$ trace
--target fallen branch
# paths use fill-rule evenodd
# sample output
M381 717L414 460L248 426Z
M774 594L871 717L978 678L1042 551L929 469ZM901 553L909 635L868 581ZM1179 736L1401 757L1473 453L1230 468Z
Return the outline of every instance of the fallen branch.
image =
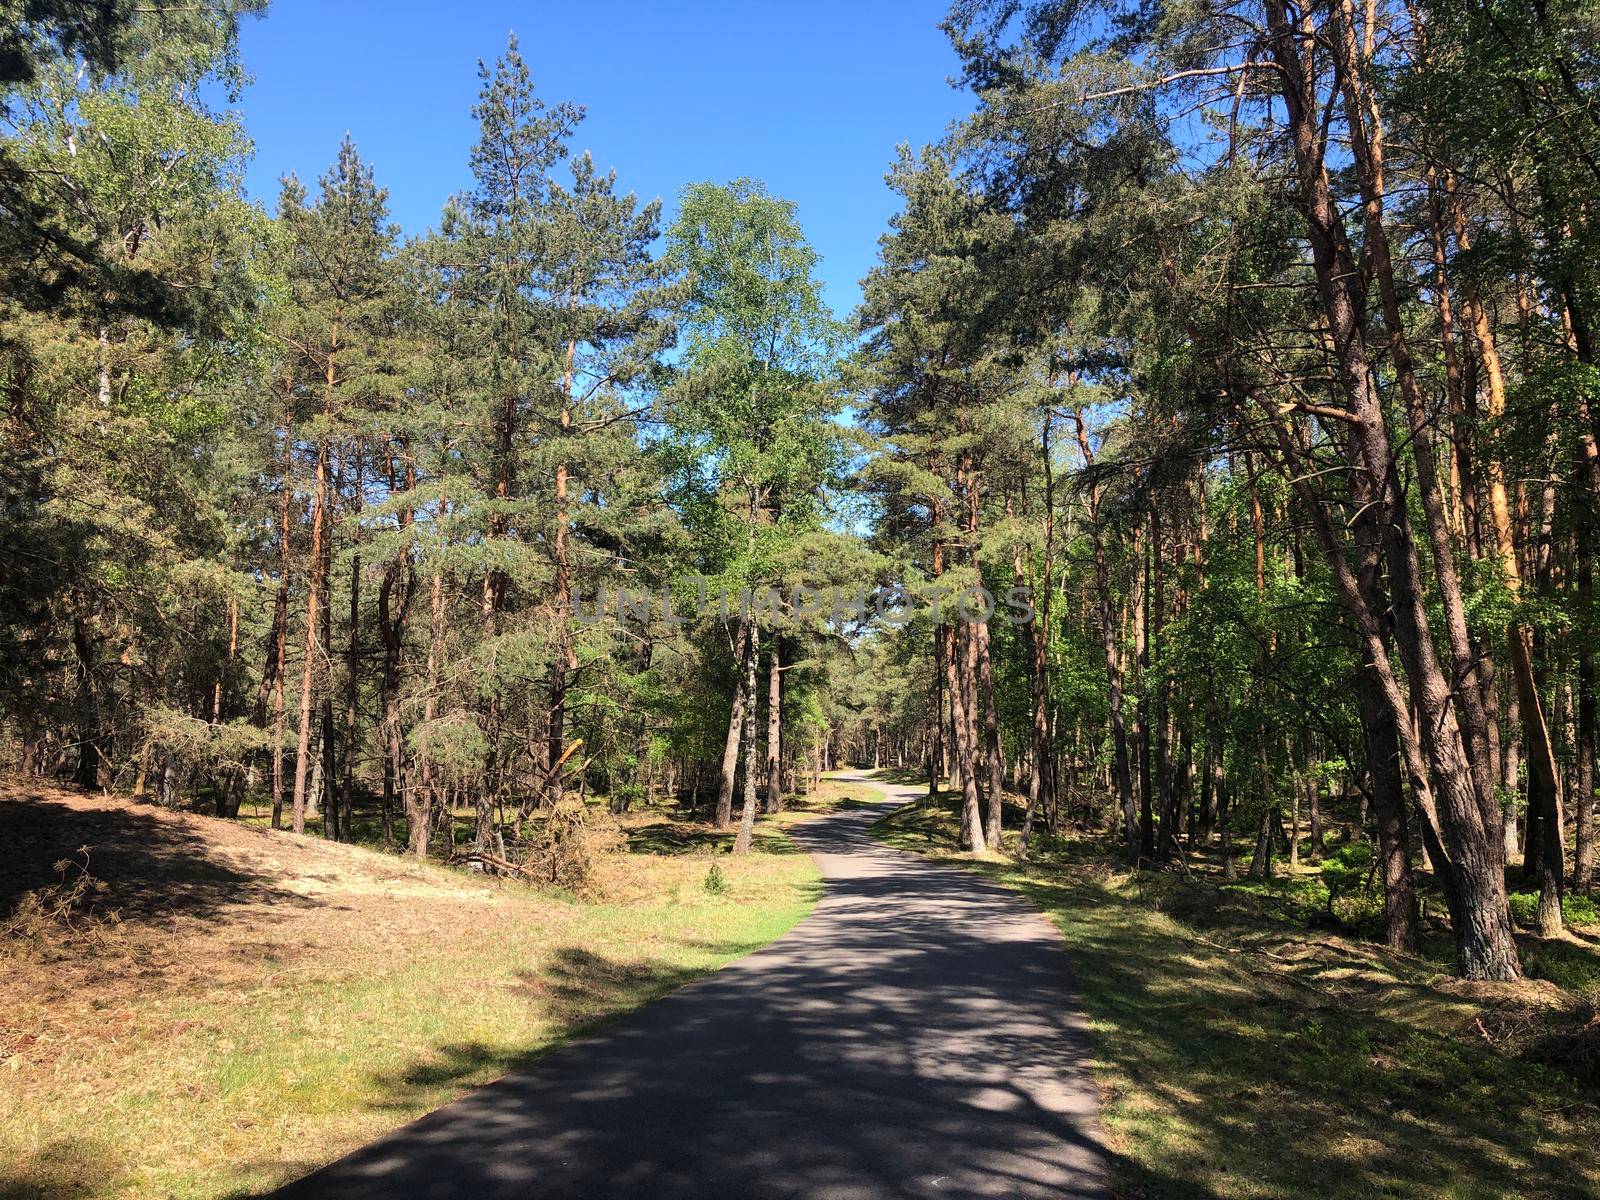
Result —
M530 869L494 855L483 852L470 852L453 854L448 861L452 864L474 862L479 862L493 867L502 872L518 875L530 875Z

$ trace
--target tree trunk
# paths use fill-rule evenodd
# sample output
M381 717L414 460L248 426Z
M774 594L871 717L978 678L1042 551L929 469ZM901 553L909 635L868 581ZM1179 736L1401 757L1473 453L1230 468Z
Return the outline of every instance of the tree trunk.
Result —
M1534 666L1532 629L1514 620L1506 632L1527 760L1530 834L1525 852L1524 866L1536 865L1541 884L1538 924L1540 936L1552 936L1561 930L1561 896L1564 886L1564 861L1557 765ZM1513 596L1520 595L1523 581L1517 553L1503 465L1491 455L1484 463L1492 528L1502 576ZM1506 403L1504 375L1494 331L1482 300L1469 287L1463 297L1463 311L1472 326L1487 387L1487 416L1492 422L1503 419ZM1471 240L1458 196L1450 198L1457 243L1465 251L1471 249ZM1533 856L1533 829L1540 829L1539 855Z
M1135 530L1135 551L1139 564L1132 600L1134 635L1134 727L1132 739L1136 754L1139 815L1139 854L1147 859L1155 857L1154 793L1152 774L1151 715L1149 701L1149 620L1151 575L1150 548L1153 538L1144 538L1144 553L1139 553L1140 536Z
M75 690L74 706L78 747L74 776L75 785L86 790L94 790L99 784L100 754L99 706L95 677L95 642L88 621L81 616L75 616L73 623Z
M1576 734L1577 760L1571 805L1573 809L1576 841L1571 890L1578 894L1589 891L1592 870L1597 716L1595 657L1589 639L1584 638L1578 652ZM1590 612L1593 598L1593 570L1587 520L1580 520L1577 536L1577 587L1579 611Z
M325 839L338 840L342 835L341 812L341 795L342 775L339 768L334 706L332 666L335 660L332 604L333 546L331 505L342 490L337 470L330 482L329 494L330 513L323 543L323 561L320 568L325 590L324 617L321 625L322 637L321 656L328 669L328 677L323 691L321 707L322 803L322 831Z
M258 695L258 708L264 708L270 690L273 718L272 781L271 828L282 829L284 781L283 776L283 748L285 724L285 683L287 644L288 604L291 574L292 537L290 520L293 491L292 382L286 379L283 415L280 428L283 447L278 525L279 543L279 581L275 594L273 619L261 691Z
M325 440L318 447L312 503L312 539L307 561L310 569L307 593L304 655L299 704L299 721L292 806L292 830L298 834L304 833L307 801L307 773L310 762L312 716L319 637L319 620L326 580L323 571L326 528L328 450Z
M944 695L946 630L943 625L935 625L933 629L932 709L928 751L928 799L930 803L937 801L940 784L945 776L947 752L944 739L945 713Z
M1102 645L1107 668L1109 712L1113 745L1112 774L1118 806L1122 816L1124 849L1130 861L1139 861L1140 838L1123 710L1123 683L1117 645L1117 630L1106 557L1103 531L1099 518L1098 485L1091 485L1089 492L1089 515L1095 588ZM1087 466L1094 463L1082 411L1074 412L1079 446Z
M976 750L973 734L975 728L966 711L969 694L967 679L976 667L976 656L968 622L958 620L946 626L949 643L947 647L947 681L953 709L954 773L960 796L960 841L962 846L974 853L982 852L984 845L975 762Z
M753 688L747 693L745 685L746 661L754 636L752 623L748 614L743 614L739 620L734 651L734 661L737 674L719 775L719 786L713 820L714 828L725 829L732 824L732 799L736 781L739 746L745 706L754 703Z
M743 708L743 736L745 765L743 791L743 803L738 831L733 847L733 854L745 855L750 851L757 806L757 774L755 757L756 735L756 695L759 634L752 622L744 656L743 691L746 698Z
M1000 850L1002 840L1003 786L1002 749L994 693L994 686L987 621L973 623L971 630L975 642L984 721L987 809L984 824L985 842L989 849Z
M1282 818L1277 805L1269 802L1264 806L1259 824L1254 854L1247 872L1247 878L1253 880L1270 879L1274 877L1273 851L1277 828Z
M1337 380L1351 404L1348 421L1352 461L1351 483L1354 502L1370 518L1382 507L1381 535L1391 582L1396 637L1413 695L1423 716L1423 741L1429 766L1439 785L1435 799L1460 901L1456 931L1458 968L1466 978L1510 981L1521 974L1506 904L1497 811L1486 812L1452 702L1452 683L1438 661L1423 597L1421 568L1410 534L1410 519L1380 398L1373 389L1359 289L1360 271L1349 249L1323 161L1315 80L1302 56L1312 43L1309 12L1299 10L1291 23L1283 0L1266 0L1270 51L1276 63L1297 170L1297 199L1306 223L1318 287L1332 342ZM1299 472L1299 458L1279 416L1272 425L1290 467L1294 488L1304 495L1342 599L1360 625L1364 652L1380 674L1384 698L1398 721L1408 719L1410 704L1392 668L1379 621L1364 600L1346 559L1343 539ZM1426 769L1412 774L1419 786L1427 787Z
M404 791L409 840L411 832L411 809L417 802L412 789L405 786L405 739L401 716L400 687L404 654L404 634L416 588L416 574L409 545L387 562L378 593L378 626L384 645L382 693L384 729L383 832L386 843L392 836L390 824L397 791ZM402 438L400 448L405 462L404 475L397 477L390 452L389 482L391 495L402 490L409 495L416 487L415 470L409 444ZM403 508L397 518L400 530L409 529L415 521L412 510Z
M448 810L448 798L440 795L441 787L431 753L424 752L421 757L421 780L419 789L407 789L408 850L417 858L426 858L428 850L431 809ZM438 713L438 697L443 666L445 626L444 579L442 566L435 561L430 585L429 636L423 718L424 725L430 728ZM441 498L439 513L441 519L447 507Z
M353 834L349 827L350 815L349 809L354 797L354 773L358 727L360 670L359 655L360 587L361 558L358 550L351 557L345 692L344 735L342 751L342 792L346 808L344 824L338 832L342 840L351 840ZM363 471L362 454L358 444L355 460L355 477L353 494L354 512L360 513Z
M773 814L783 809L783 798L781 772L781 740L782 736L781 637L774 634L769 655L768 705L766 760L766 811Z
M551 542L554 573L553 600L553 619L555 632L550 669L549 718L546 760L550 767L546 783L550 802L558 801L564 793L563 768L566 740L565 720L568 680L578 663L571 628L571 569L568 544L569 515L567 510L570 465L564 456L556 463L554 489L555 511ZM569 340L566 351L562 406L559 418L562 438L569 436L572 424L571 402L576 344Z

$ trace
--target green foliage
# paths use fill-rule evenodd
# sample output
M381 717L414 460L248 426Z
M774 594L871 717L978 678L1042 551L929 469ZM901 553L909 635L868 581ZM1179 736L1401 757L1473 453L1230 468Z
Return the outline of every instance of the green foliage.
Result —
M1567 895L1562 898L1563 919L1567 924L1589 926L1600 924L1600 908L1592 897L1584 895ZM1508 893L1508 900L1512 919L1522 928L1532 928L1536 925L1539 896L1537 892L1519 891Z

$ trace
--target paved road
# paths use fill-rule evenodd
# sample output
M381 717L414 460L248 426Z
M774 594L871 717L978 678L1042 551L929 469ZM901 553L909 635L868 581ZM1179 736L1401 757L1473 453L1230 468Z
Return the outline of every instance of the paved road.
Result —
M865 826L919 790L889 786L890 804L819 818L792 831L817 862L828 886L813 914L780 940L396 1132L278 1193L281 1198L570 1198L883 1200L926 1197L1103 1198L1108 1195L1083 1023L1069 1008L1066 956L1054 928L1017 896L957 868L942 868L877 844Z

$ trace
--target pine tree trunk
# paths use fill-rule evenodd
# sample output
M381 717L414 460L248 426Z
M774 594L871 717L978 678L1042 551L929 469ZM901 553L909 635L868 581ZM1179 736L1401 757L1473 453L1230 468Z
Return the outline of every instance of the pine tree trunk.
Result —
M93 790L99 785L100 751L99 704L95 682L96 660L94 640L88 621L81 616L75 616L73 622L75 693L74 699L77 747L74 783L85 790Z
M937 800L940 784L947 773L946 761L947 753L944 737L945 719L944 695L946 630L943 625L935 625L933 631L932 708L928 750L928 800L931 804Z
M323 572L327 498L327 446L325 440L318 448L312 504L312 538L308 558L310 577L307 590L304 656L299 703L299 721L292 806L292 830L298 834L304 833L307 804L307 774L310 763L313 705L319 637L319 621L325 584Z
M1507 862L1525 858L1525 842L1519 846L1519 823L1515 802L1520 786L1520 736L1511 736L1509 731L1520 729L1520 713L1514 688L1507 700L1506 723L1509 735L1504 739L1501 763L1501 785L1504 795L1503 814L1505 858Z
M959 621L960 676L957 687L962 699L958 746L962 780L962 840L964 847L974 854L982 853L986 846L980 804L977 759L976 683L978 653L977 648L976 625L969 621Z
M285 675L287 667L287 630L292 551L291 518L291 501L293 493L292 382L286 379L283 414L280 427L283 448L278 523L279 549L279 580L275 595L273 620L258 707L264 708L270 690L273 719L271 828L282 829L284 788L283 769L283 749L285 725Z
M1132 600L1134 636L1134 670L1133 742L1137 775L1139 814L1139 854L1145 858L1155 858L1154 798L1152 777L1149 692L1149 620L1151 571L1149 560L1149 538L1141 539L1135 531L1136 553L1140 563ZM1142 539L1144 546L1141 553L1137 545Z
M1003 772L1002 751L995 700L988 626L986 621L973 623L972 630L976 646L979 680L984 718L985 760L987 771L987 809L984 825L985 842L989 849L1000 850L1002 840L1003 790Z
M1562 928L1561 903L1565 872L1557 764L1535 672L1532 629L1514 621L1507 630L1512 672L1527 759L1529 830L1524 860L1525 875L1531 866L1541 881L1538 928L1540 936L1554 936ZM1502 577L1514 596L1520 593L1523 581L1516 548L1504 467L1492 456L1484 463L1491 522ZM1473 328L1487 390L1489 420L1503 419L1506 403L1504 375L1495 335L1485 307L1470 288L1463 297L1463 311ZM1451 197L1452 216L1458 243L1465 252L1472 245L1459 197ZM1534 831L1541 833L1536 847Z
M400 690L404 656L404 635L416 589L416 573L409 545L388 561L378 591L378 624L384 647L382 690L384 721L383 833L386 843L392 840L391 816L398 791L405 793L402 805L406 812L410 840L410 809L417 803L414 789L406 785L404 730L401 717ZM389 456L389 492L411 494L416 487L415 467L409 442L402 437L399 448L404 460L404 475L396 477L392 447ZM396 519L402 532L414 526L414 512L408 508L400 511Z
M1313 758L1308 764L1307 787L1309 835L1310 844L1309 859L1314 864L1322 861L1323 853L1324 831L1321 804L1321 783L1316 774L1317 762Z
M943 627L945 634L945 667L946 689L949 700L950 781L958 796L959 812L964 813L964 799L968 781L966 769L969 760L964 733L967 726L965 714L965 694L961 683L962 663L962 651L961 622L949 622ZM966 842L966 829L963 825L961 841Z
M342 776L339 769L338 740L336 733L332 665L335 660L332 604L333 552L331 507L323 544L323 560L319 572L324 582L325 595L321 655L329 673L322 695L321 712L321 736L323 801L322 806L322 831L325 839L338 840L341 835L341 793ZM340 481L335 473L328 492L330 507L341 490Z
M759 634L752 622L749 630L749 641L744 654L743 685L742 689L746 698L743 708L743 736L745 765L743 788L743 803L738 831L733 847L733 854L745 855L750 851L757 806L757 774L755 758L756 734L756 695Z
M1281 818L1278 806L1269 802L1264 806L1259 824L1254 854L1247 872L1247 878L1253 880L1270 879L1274 877L1273 848L1276 827Z
M426 858L428 851L431 808L448 811L448 798L440 795L440 784L431 754L425 753L421 756L419 788L407 788L408 849L416 858ZM442 566L435 562L431 578L429 616L429 646L426 667L426 686L423 717L424 725L430 728L438 713L438 698L443 661L445 626L444 582ZM439 513L441 519L447 508L441 498Z
M1423 716L1423 742L1432 772L1438 782L1436 801L1460 903L1455 926L1458 970L1469 979L1510 980L1521 975L1506 903L1497 813L1486 814L1453 703L1451 682L1437 659L1422 589L1420 563L1410 537L1410 520L1380 399L1373 389L1358 286L1360 272L1349 250L1323 161L1315 83L1302 56L1310 44L1305 13L1290 20L1283 0L1266 0L1270 52L1274 58L1297 169L1297 200L1306 221L1314 268L1331 339L1336 377L1351 406L1348 419L1353 500L1362 511L1384 515L1381 532L1391 583L1396 640L1413 696ZM1408 718L1410 705L1391 665L1378 616L1366 605L1347 562L1342 534L1336 533L1318 499L1307 494L1307 505L1343 601L1360 626L1365 654L1379 672L1385 701L1399 722ZM1298 491L1308 493L1291 440L1278 417L1272 426L1286 459L1293 456L1291 480Z
M774 633L770 652L766 757L766 811L773 814L783 809L783 797L781 773L782 725L781 648L783 639Z
M1577 760L1571 805L1574 815L1576 842L1571 889L1580 894L1589 891L1592 873L1597 721L1595 655L1586 638L1578 650L1576 733ZM1577 534L1577 590L1579 611L1590 611L1593 597L1593 570L1587 521L1580 522Z
M277 627L275 636L277 669L272 692L273 716L272 783L271 827L275 830L282 829L284 786L283 770L284 760L285 702L284 674L286 667L287 619Z
M341 773L343 794L346 807L345 822L338 833L343 840L351 840L349 808L354 801L354 769L358 728L358 709L360 670L359 655L359 617L361 557L357 551L351 556L348 620L348 635L346 649L346 688ZM362 474L361 452L358 448L356 458L355 511L359 512Z
M1215 774L1214 785L1220 828L1220 845L1222 856L1222 877L1224 881L1233 882L1237 877L1232 828L1233 801L1228 789L1226 776L1220 757L1212 764Z
M1398 730L1370 671L1363 671L1357 687L1371 788L1371 801L1377 825L1377 847L1384 890L1385 940L1389 948L1408 953L1417 945L1419 914L1412 873L1402 757Z
M1488 744L1488 716L1483 709L1478 660L1468 633L1463 595L1457 572L1432 443L1427 433L1431 419L1430 406L1416 375L1403 322L1383 214L1384 156L1375 103L1364 87L1365 70L1357 49L1352 0L1340 0L1333 49L1344 66L1341 78L1347 123L1350 130L1356 178L1361 191L1365 234L1364 248L1376 280L1392 366L1407 418L1418 493L1433 561L1457 687L1453 694L1463 748L1483 820L1497 843L1499 814Z
M1035 586L1033 559L1029 558L1027 572L1034 618L1025 626L1030 669L1030 688L1032 704L1031 741L1032 750L1029 777L1029 819L1042 806L1047 813L1054 814L1057 802L1057 789L1049 707L1048 651L1050 627L1050 607L1053 599L1054 507L1054 472L1051 447L1053 407L1047 403L1044 408L1041 430L1041 458L1044 475L1044 548L1041 586ZM1020 854L1026 858L1027 846L1027 825L1020 845ZM1019 564L1014 564L1017 583L1021 584L1023 573Z
M1124 849L1130 861L1138 862L1141 846L1124 718L1123 683L1117 645L1117 629L1106 558L1104 536L1099 517L1099 493L1097 485L1091 485L1089 492L1089 516L1098 620L1108 679L1108 703L1113 742L1112 775L1118 808L1122 816ZM1079 446L1087 465L1092 465L1093 457L1082 412L1074 412Z
M571 568L568 543L570 517L567 510L570 465L564 456L556 465L554 485L555 511L551 542L554 573L553 600L555 636L551 658L547 758L550 768L547 784L551 804L562 797L565 791L562 766L566 740L566 702L569 677L578 665L571 630ZM573 390L575 343L569 340L566 350L563 401L559 419L563 438L570 433L572 422L571 396Z
M483 722L486 745L482 775L475 797L474 830L474 850L478 853L496 853L500 848L494 813L504 784L501 755L502 709L497 647L508 578L503 570L489 565L484 572L480 612L482 641L490 647L486 672L488 693ZM517 431L518 396L513 393L502 397L495 432L494 469L494 497L502 507L511 499L514 491L513 448ZM489 544L506 536L509 522L501 506L490 512L485 533Z
M754 703L753 690L747 691L745 684L746 662L754 637L753 626L748 614L742 614L739 620L734 651L734 661L737 674L719 775L719 785L713 821L715 829L726 829L732 824L732 800L735 787L741 734L746 706Z

